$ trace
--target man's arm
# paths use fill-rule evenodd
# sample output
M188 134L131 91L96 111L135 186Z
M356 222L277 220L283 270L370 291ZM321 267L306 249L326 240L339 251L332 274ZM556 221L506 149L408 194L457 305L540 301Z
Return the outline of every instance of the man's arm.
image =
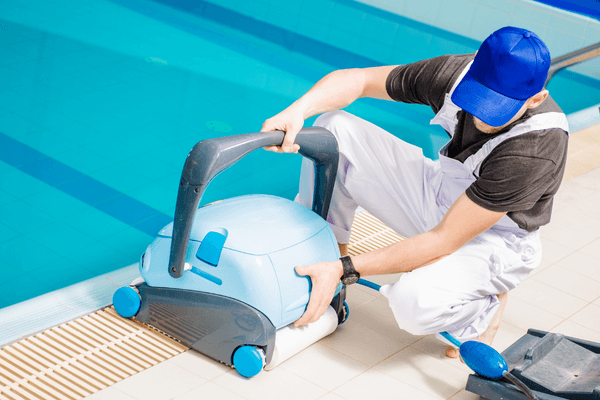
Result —
M406 272L428 265L453 253L469 241L488 229L500 220L506 213L487 210L472 201L463 193L450 208L440 223L430 231L407 239L381 249L353 257L353 264L361 276ZM332 262L323 262L308 266L297 266L296 270L298 274L309 276L313 285L310 300L304 315L294 324L298 326L318 320L324 313L332 300L335 289L340 281L343 271L340 260Z
M281 130L286 132L282 147L272 146L264 149L271 151L280 152L298 152L299 145L293 145L296 136L302 127L305 120L315 115L344 108L363 96L391 100L386 90L386 81L389 74L396 66L383 66L363 69L348 69L335 71L327 75L319 81L304 95L280 113L265 121L261 131Z

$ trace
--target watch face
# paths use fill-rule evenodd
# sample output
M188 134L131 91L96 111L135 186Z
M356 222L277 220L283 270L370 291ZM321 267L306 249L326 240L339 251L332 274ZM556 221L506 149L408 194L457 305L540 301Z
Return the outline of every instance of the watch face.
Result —
M359 276L355 274L353 274L345 277L342 281L343 284L346 285L350 285L355 283L359 280Z

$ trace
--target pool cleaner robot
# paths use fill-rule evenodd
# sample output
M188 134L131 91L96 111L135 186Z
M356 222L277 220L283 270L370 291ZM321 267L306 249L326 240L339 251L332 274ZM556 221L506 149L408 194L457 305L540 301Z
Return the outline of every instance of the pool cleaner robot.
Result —
M340 255L334 234L326 220L338 164L338 149L335 137L324 128L306 128L298 135L296 141L301 147L300 154L314 162L315 180L312 210L287 199L266 195L240 196L197 208L208 184L221 172L255 149L283 143L284 132L255 133L205 140L198 143L188 155L180 180L174 222L163 228L154 242L148 246L140 261L140 271L143 281L117 290L113 298L115 309L122 317L130 317L159 329L190 347L214 359L235 367L242 376L251 377L259 373L263 368L270 369L335 330L345 317L345 287L338 285L335 298L324 316L314 323L300 327L289 325L301 317L309 300L311 286L309 278L297 274L294 266L338 259Z

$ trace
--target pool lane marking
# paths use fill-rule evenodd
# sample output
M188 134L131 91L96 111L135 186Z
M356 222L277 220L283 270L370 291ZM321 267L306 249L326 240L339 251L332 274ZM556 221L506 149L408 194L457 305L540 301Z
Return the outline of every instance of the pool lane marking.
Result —
M42 153L35 149L12 138L0 131L0 160L61 191L116 219L153 237L166 225L174 220L167 215L71 167Z
M295 52L337 68L355 68L381 66L383 63L370 58L300 34L290 30L203 0L192 2L181 0L170 1L164 0L145 1L135 0L109 0L138 13L162 21L188 33L195 35L236 52L312 82L316 82L325 75L324 71L304 65L254 43L241 41L211 28L166 12L162 7L170 7L216 23L283 47L290 51ZM423 121L429 121L432 117L429 110L407 109L398 106L396 102L381 101L377 99L363 98L361 102L397 116L413 120L415 114L420 114Z

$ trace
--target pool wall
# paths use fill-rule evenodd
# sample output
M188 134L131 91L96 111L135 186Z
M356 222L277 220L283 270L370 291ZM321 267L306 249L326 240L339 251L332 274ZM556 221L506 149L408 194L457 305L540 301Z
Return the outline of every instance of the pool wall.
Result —
M429 37L413 37L398 29L398 22L391 19L389 13L394 14L410 24L406 19L432 26L463 37L464 47L448 43L448 53L459 53L477 45L496 29L509 25L530 29L538 34L547 44L553 58L557 57L600 41L600 21L581 15L532 1L524 0L420 0L315 0L291 1L259 0L249 2L245 0L206 0L215 4L254 18L355 53L361 54L384 64L405 63L410 58L405 41L424 40L423 46L435 45L442 40L434 35ZM600 80L600 62L598 58L569 68L574 71ZM163 3L179 3L182 1L172 0ZM364 13L355 12L363 6ZM323 10L319 14L313 10Z

